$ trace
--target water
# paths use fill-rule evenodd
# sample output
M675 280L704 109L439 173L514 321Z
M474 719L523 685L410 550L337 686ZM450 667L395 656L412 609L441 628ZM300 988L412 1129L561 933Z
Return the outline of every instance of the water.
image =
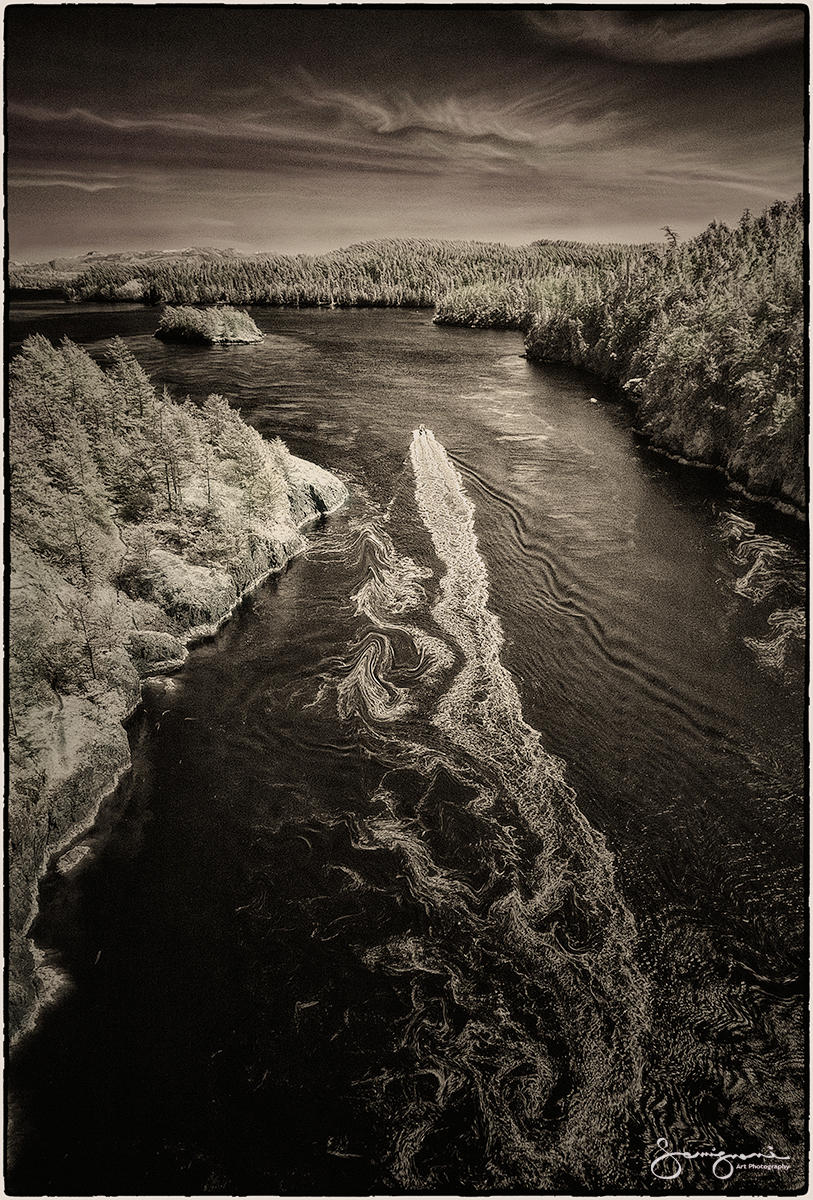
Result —
M74 983L16 1055L10 1076L16 1128L12 1191L69 1193L671 1190L720 1191L708 1162L684 1161L680 1182L660 1184L650 1170L661 1137L675 1150L782 1154L783 1174L742 1166L724 1190L754 1193L801 1186L804 1176L804 555L799 529L729 493L711 475L678 471L636 443L627 411L582 373L527 364L517 334L433 328L425 312L255 311L265 342L210 351L154 341L155 312L139 308L27 304L10 313L12 351L29 331L68 336L97 353L119 332L155 380L181 395L226 394L262 433L282 435L293 451L347 475L354 494L350 507L311 535L312 551L250 599L215 641L194 651L181 674L149 685L131 732L135 771L102 811L80 868L45 880L37 937Z

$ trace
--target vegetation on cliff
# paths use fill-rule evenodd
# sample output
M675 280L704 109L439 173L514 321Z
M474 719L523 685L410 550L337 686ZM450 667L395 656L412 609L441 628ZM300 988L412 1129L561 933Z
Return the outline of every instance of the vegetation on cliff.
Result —
M247 313L227 306L203 308L167 306L162 313L155 336L162 340L208 344L227 343L251 343L261 341L264 335Z
M542 362L568 363L594 371L605 380L624 389L637 408L640 427L657 446L673 454L723 468L753 493L772 496L800 509L805 505L805 465L803 249L804 217L801 197L792 202L776 202L758 217L746 212L735 229L715 222L694 239L644 251L618 263L597 263L574 270L559 268L521 287L453 289L441 299L436 317L437 322L525 329L527 357Z
M82 820L130 759L121 720L139 699L140 678L182 660L188 638L211 630L255 581L283 563L305 543L296 525L338 506L347 495L343 484L327 472L292 456L279 439L266 443L220 396L212 394L201 407L158 393L120 338L110 343L104 368L66 338L58 347L38 335L28 339L10 367L9 428L10 533L11 558L9 663L10 785L9 802L10 1020L13 1031L32 1000L35 980L25 932L42 862L69 830Z

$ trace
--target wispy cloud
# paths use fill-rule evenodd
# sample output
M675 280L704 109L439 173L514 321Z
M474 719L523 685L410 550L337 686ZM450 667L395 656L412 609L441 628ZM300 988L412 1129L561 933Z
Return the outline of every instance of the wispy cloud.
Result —
M108 173L98 167L84 171L38 167L16 159L10 183L25 188L71 188L92 193L126 188L134 192L183 194L194 172L198 194L208 175L224 200L231 194L247 195L246 178L297 178L302 189L308 177L363 175L467 179L471 186L507 186L515 194L526 188L583 191L624 181L630 189L698 185L761 196L798 186L772 131L748 134L747 152L733 168L727 157L739 151L704 124L683 126L678 140L666 138L659 114L624 95L613 76L598 71L580 85L551 69L536 94L518 88L500 95L459 90L418 98L403 89L393 93L331 88L303 71L279 91L273 119L265 108L210 114L180 112L130 116L75 107L62 110L41 106L9 105L10 120L95 131L116 130L121 136L112 142L90 133L93 154L110 154ZM144 167L135 171L136 154Z
M33 189L45 188L50 189L64 188L91 193L114 191L130 192L134 191L157 192L166 190L167 180L163 174L155 172L134 172L123 167L109 171L90 169L80 171L14 163L10 166L8 178L10 187Z
M534 12L526 15L531 27L544 42L627 62L652 63L684 63L720 60L739 57L800 42L803 36L803 14L797 9L732 8L725 10L697 8L689 12L665 8L659 13L597 9Z
M10 116L45 124L76 124L114 130L124 133L135 133L154 131L177 135L232 138L237 136L261 138L283 136L287 133L284 126L265 123L238 116L210 116L197 113L163 113L140 116L118 115L114 113L101 114L86 108L74 107L59 110L45 106L10 103L7 110Z
M56 179L46 180L39 178L28 178L24 176L15 178L11 181L16 188L65 188L92 193L114 190L124 185L97 183L97 184L68 179Z
M417 96L402 90L388 94L330 88L302 70L297 82L286 85L287 96L302 110L328 115L334 127L366 131L384 137L405 137L424 134L435 135L469 143L481 141L516 146L538 146L591 141L617 132L619 115L608 102L598 109L592 95L565 74L549 69L540 75L535 88L514 91L504 85L500 92L450 89L440 96Z
M454 160L453 148L460 147L466 159L493 160L530 147L549 148L594 142L619 132L619 113L610 107L592 112L556 81L534 93L500 98L484 94L449 94L433 99L417 99L410 94L376 95L368 91L344 91L327 88L302 72L298 84L290 84L276 101L277 116L262 110L210 114L179 112L132 116L113 112L102 114L80 106L60 110L48 106L10 103L7 109L12 120L113 130L123 134L161 133L178 139L244 141L299 147L322 146L336 154L390 151L409 158Z

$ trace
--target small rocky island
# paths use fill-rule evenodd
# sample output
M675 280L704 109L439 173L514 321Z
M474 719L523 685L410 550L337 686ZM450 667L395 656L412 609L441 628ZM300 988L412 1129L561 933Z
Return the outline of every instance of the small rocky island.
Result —
M184 306L178 307L167 306L162 313L155 337L166 341L199 343L209 345L259 342L265 336L246 312L229 306L203 307Z

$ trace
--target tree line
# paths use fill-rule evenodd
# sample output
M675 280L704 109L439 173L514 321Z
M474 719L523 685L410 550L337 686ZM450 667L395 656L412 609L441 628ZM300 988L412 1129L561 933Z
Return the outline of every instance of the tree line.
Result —
M599 262L620 262L634 249L620 245L591 245L572 242L540 241L520 247L485 242L420 239L390 239L358 244L322 255L270 255L214 257L197 254L140 262L107 260L90 266L75 278L64 277L59 285L68 300L138 300L152 304L188 305L369 306L434 307L441 296L456 287L530 280L558 266L582 267ZM11 287L36 287L36 270L19 267L10 272ZM42 271L43 288L56 284L53 270Z

